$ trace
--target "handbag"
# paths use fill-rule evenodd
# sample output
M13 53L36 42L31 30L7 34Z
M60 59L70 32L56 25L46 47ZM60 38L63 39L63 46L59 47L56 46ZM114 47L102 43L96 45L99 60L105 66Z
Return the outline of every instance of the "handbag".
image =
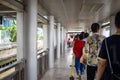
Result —
M110 58L108 48L107 44L107 40L105 38L105 44L107 53L109 65L111 73L111 76L112 80L120 80L120 75L114 74L113 68L112 67Z
M84 55L83 53L80 59L80 63L85 64L87 64L87 59L88 53L84 53Z

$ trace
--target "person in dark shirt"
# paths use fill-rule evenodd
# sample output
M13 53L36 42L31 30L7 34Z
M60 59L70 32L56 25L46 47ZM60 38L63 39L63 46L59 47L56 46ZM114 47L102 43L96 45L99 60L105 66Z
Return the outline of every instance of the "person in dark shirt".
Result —
M116 30L116 34L112 35L111 36L107 38L104 40L103 41L99 56L99 61L98 68L96 76L96 80L113 80L111 76L112 76L111 71L110 65L109 62L108 58L109 60L108 54L109 54L112 67L114 74L120 74L120 57L119 59L120 55L120 11L116 14L115 19L115 24ZM113 79L116 80L120 80L118 79ZM105 44L105 40L106 40L106 43ZM106 44L107 43L107 46L106 48ZM108 53L107 51L108 49ZM119 76L120 78L120 75Z

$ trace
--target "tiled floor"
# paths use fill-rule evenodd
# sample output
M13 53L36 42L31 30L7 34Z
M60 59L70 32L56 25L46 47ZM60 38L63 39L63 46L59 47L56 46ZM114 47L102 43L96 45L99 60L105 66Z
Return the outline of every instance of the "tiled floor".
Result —
M71 69L70 65L72 64L72 50L70 47L65 53L62 57L61 55L61 58L57 60L56 59L55 66L53 69L48 70L44 76L43 76L41 80L69 80L70 71ZM83 79L81 80L86 80L85 77L86 76L82 76ZM76 78L76 75L75 76Z

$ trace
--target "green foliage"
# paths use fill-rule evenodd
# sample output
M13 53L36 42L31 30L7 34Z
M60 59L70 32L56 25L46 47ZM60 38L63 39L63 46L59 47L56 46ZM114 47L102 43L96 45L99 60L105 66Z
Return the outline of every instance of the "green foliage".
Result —
M4 38L5 37L5 33L2 31L6 29L1 25L0 26L1 34L1 38Z
M6 30L10 32L10 41L12 42L16 42L17 33L16 30L16 23L14 21L11 26L6 28Z
M0 25L0 30L4 30L5 29L4 26Z
M37 35L37 40L43 40L43 36L41 35Z
M11 42L15 42L16 40L17 35L16 28L16 23L14 21L11 26L6 28L4 26L0 26L0 30L5 30L9 32L10 34L10 40Z

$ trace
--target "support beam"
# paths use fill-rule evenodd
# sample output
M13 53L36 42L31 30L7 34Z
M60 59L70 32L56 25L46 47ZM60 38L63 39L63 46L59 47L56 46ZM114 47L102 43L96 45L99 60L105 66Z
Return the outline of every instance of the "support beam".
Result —
M60 30L61 24L59 23L57 23L57 58L60 58L60 42L61 38L60 37Z
M49 19L50 20L49 23L49 68L54 68L54 34L53 36L54 30L54 16L50 16Z
M64 34L65 46L65 50L67 50L67 32L68 32L65 28L64 30Z
M62 29L61 33L62 37L61 36L62 40L61 43L62 41L62 51L61 51L63 56L64 52L64 27L62 27Z
M57 29L55 25L54 30L54 46L56 49L57 45Z
M49 21L45 18L39 13L38 14L38 21L44 24L48 24Z
M26 61L25 68L25 78L26 76L25 80L38 80L37 77L37 12L38 8L37 10L38 5L37 7L38 3L37 4L38 0L25 0L26 8L25 7L24 22L24 29L23 27L24 32L23 30L24 34L23 32L24 37L23 41L24 49L23 47Z
M21 12L17 12L17 60L19 61L24 58L23 54L24 56L23 51L23 46L24 48L23 43L23 13Z
M44 43L43 48L45 50L47 50L48 46L48 26L44 24L43 25L43 36L44 34L43 43Z
M19 11L23 11L23 5L14 0L0 0L0 4L4 5L14 10Z
M10 13L8 14L12 13L16 13L16 11L0 11L0 14L3 13L1 14L8 13L6 14Z

